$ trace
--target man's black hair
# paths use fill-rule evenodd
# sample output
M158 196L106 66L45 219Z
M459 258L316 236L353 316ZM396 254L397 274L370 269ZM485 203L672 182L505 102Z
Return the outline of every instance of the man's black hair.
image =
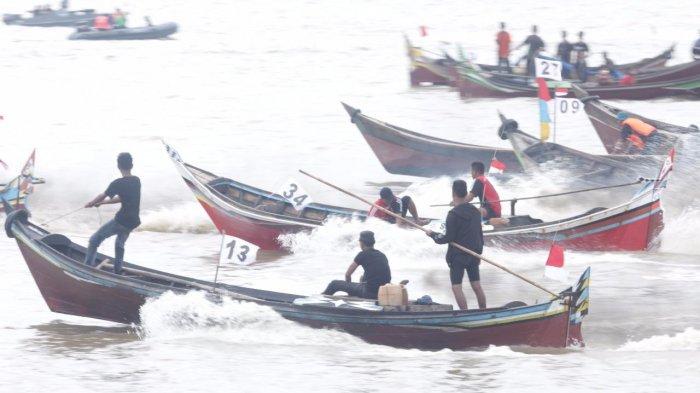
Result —
M479 174L484 174L485 172L485 167L483 163L481 162L472 162L471 167L471 169Z
M373 247L375 243L375 239L374 234L372 231L362 231L360 234L360 239L359 239L365 246L369 247Z
M118 168L121 170L131 170L133 167L133 161L132 157L130 153L124 152L119 154L117 160Z
M452 189L452 193L458 197L462 198L466 197L467 193L467 185L465 181L463 180L456 180L453 182Z

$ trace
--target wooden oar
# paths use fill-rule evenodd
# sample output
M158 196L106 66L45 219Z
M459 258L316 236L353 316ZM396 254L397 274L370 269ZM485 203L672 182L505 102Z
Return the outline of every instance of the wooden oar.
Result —
M320 182L345 194L361 201L382 211L407 224L423 231L429 234L431 231L387 209L377 205L355 194L345 190L326 181L308 173L300 169L299 172ZM515 276L555 297L559 296L558 294L523 276L513 271L498 263L488 259L485 257L467 248L454 242L450 242L450 245L472 256L480 259Z

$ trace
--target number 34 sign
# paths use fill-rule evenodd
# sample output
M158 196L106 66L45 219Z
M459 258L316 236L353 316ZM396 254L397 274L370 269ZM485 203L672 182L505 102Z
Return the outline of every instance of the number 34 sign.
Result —
M257 253L259 247L245 241L229 235L222 234L222 241L220 253L219 264L232 263L238 265L248 265L255 262Z
M290 178L283 184L278 193L290 203L297 211L301 211L309 204L313 202L311 198L308 193L304 190L296 180Z

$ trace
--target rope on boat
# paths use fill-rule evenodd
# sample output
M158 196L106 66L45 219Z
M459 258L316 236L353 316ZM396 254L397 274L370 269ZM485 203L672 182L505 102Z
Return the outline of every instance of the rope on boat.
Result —
M640 183L645 182L658 181L658 179L654 179L644 178L640 177L639 179L633 182L609 186L598 187L551 194L544 195L523 197L519 198L503 199L492 202L509 202L514 203L518 201L544 198L560 196L601 190L617 188L640 184ZM451 204L434 204L429 207L440 207L451 206ZM471 202L472 204L476 204L481 202Z
M44 226L50 223L60 219L71 215L83 209L83 207L81 207L77 209L62 215L50 220L46 221L37 225L41 226Z

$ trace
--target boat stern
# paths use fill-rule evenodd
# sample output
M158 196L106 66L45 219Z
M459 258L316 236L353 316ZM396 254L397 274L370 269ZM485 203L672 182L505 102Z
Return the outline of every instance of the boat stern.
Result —
M583 318L588 314L589 304L590 266L582 274L574 288L571 298L571 302L569 312L569 327L567 335L567 346L573 346L582 347L584 344L582 333L582 326Z

